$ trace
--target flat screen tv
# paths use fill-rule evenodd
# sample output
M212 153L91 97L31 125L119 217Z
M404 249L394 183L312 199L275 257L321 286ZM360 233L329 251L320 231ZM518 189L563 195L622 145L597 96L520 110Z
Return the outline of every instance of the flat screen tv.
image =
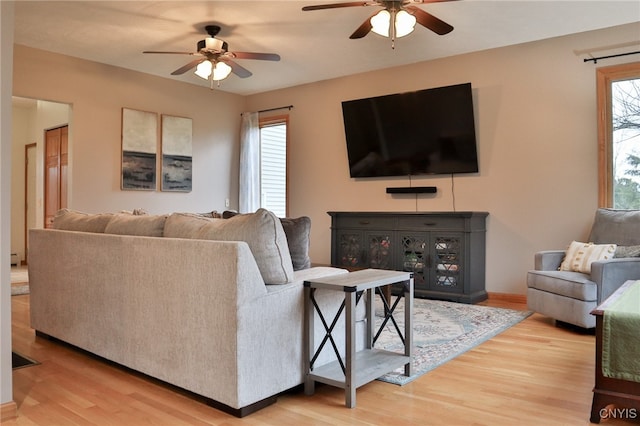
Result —
M342 101L342 107L350 174L352 178L431 174L478 173L478 165L471 82L456 85L354 100Z

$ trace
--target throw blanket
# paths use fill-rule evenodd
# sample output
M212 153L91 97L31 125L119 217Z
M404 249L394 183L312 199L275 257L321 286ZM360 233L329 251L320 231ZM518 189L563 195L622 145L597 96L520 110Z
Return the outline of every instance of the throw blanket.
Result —
M636 281L604 311L603 326L603 337L602 370L605 377L620 379L629 381L640 382L640 281Z

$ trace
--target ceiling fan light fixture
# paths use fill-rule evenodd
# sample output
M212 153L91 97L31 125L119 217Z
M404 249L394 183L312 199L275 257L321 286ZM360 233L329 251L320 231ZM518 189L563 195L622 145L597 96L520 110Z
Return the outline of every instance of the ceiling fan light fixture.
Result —
M213 67L213 75L212 79L215 81L223 80L229 76L232 70L232 68L227 64L223 62L216 62L215 67Z
M208 79L212 72L213 65L212 64L209 60L206 60L198 64L194 73L199 77L206 80Z
M387 9L383 9L371 18L370 21L372 27L371 31L375 33L385 37L389 37L389 32L391 15Z
M396 15L395 21L396 37L400 38L409 34L414 30L416 22L416 17L404 10L400 10Z
M206 38L205 39L205 47L208 51L212 51L219 52L223 50L223 46L224 42L222 40L212 37L208 37Z
M395 33L394 35L396 39L407 35L413 32L416 22L416 17L404 10L400 10L396 12L392 13L387 9L383 9L371 18L370 22L372 26L371 31L385 37L390 37L390 21L394 18Z

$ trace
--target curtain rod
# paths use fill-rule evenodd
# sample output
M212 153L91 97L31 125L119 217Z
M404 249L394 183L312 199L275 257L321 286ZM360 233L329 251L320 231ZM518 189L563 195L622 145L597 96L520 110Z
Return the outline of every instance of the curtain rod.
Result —
M286 106L278 107L267 109L256 111L259 113L269 112L282 109L289 109L289 110L293 108L293 105L288 105Z
M259 113L269 112L278 110L283 109L287 109L291 110L293 107L293 105L288 105L286 106L278 107L267 109L256 111ZM240 114L243 115L243 113Z
M618 57L636 54L640 54L640 51L632 51L634 52L630 52L624 53L611 55L599 57L592 58L588 58L583 60L585 63L591 61L593 61L596 65L598 60Z

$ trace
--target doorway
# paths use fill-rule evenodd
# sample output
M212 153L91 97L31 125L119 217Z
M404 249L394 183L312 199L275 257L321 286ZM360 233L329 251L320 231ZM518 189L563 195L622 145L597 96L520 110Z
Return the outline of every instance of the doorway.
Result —
M36 167L37 143L33 143L25 145L25 179L24 202L24 224L25 222L24 236L25 246L23 264L28 262L29 245L28 244L28 230L36 227L36 178Z
M68 125L45 131L45 171L44 175L45 201L44 205L45 215L45 228L51 228L56 212L61 209L67 207L67 182L68 160Z

